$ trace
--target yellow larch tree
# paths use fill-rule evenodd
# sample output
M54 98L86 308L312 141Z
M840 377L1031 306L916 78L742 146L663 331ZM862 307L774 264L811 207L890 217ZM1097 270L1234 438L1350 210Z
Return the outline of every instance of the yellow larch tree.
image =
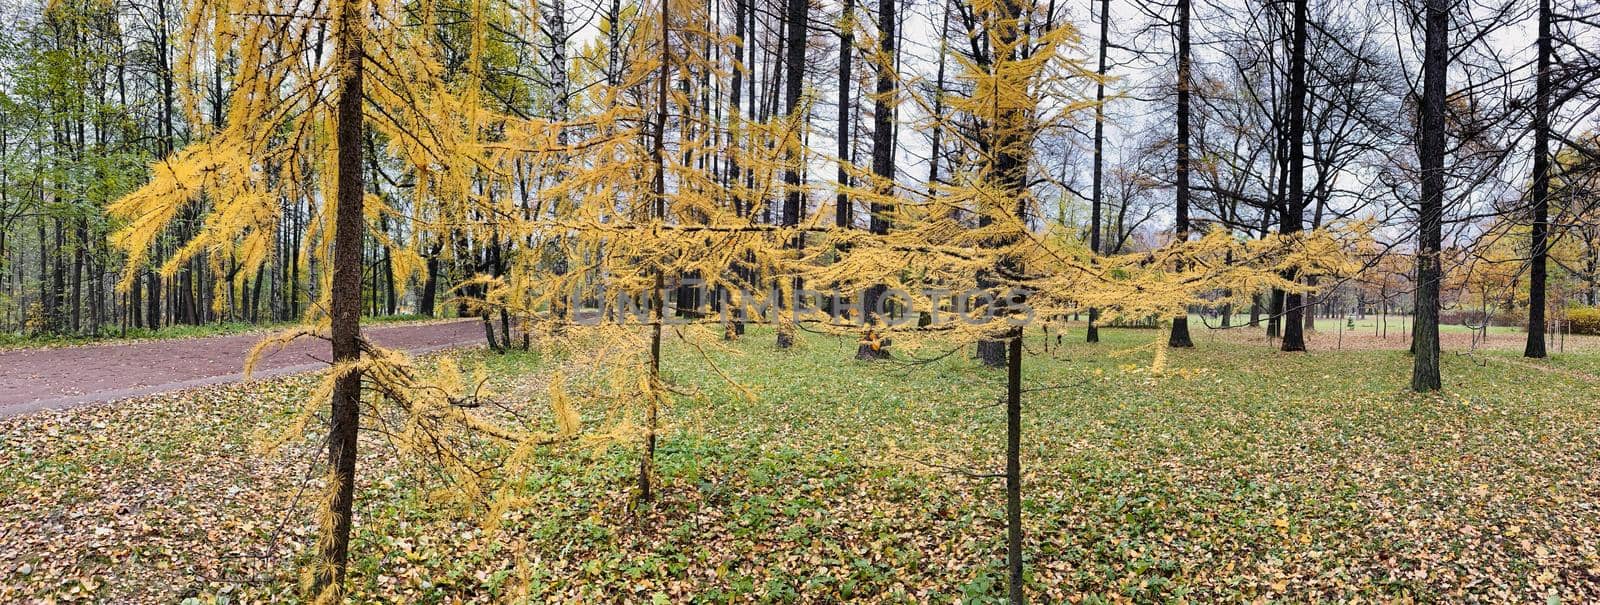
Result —
M341 602L348 556L360 418L376 412L363 407L395 403L407 428L397 434L403 449L440 455L436 432L461 429L523 444L570 437L573 415L556 404L561 430L555 435L498 425L470 414L473 397L452 367L442 368L432 389L417 386L423 379L403 356L376 347L360 337L362 249L367 236L390 248L402 280L422 269L419 246L446 238L487 240L495 231L495 217L518 211L511 196L506 194L508 151L543 145L546 128L498 110L484 101L484 66L491 28L505 25L516 12L511 5L489 1L333 0L324 4L282 0L194 0L187 4L178 73L184 77L225 61L237 65L222 121L208 125L198 141L152 164L150 182L112 205L111 212L127 221L114 242L127 253L129 267L142 265L163 228L186 210L200 208L204 225L162 267L169 274L191 258L237 258L247 278L268 260L280 199L303 196L313 211L305 250L295 252L320 267L318 301L307 314L308 325L261 343L246 366L265 348L307 335L331 341L334 365L290 432L304 431L321 401L331 401L325 500L316 560L304 577L310 601ZM394 198L372 194L364 181L369 137L402 166L413 186L407 207L391 203ZM385 219L410 223L410 238L393 238L371 226ZM453 471L470 480L472 473L449 456L440 456ZM198 120L200 100L190 95L186 104ZM451 49L462 49L465 56L447 57Z

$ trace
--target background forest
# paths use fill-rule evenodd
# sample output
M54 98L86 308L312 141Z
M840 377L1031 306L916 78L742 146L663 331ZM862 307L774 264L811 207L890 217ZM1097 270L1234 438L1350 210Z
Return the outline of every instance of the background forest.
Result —
M1148 249L1179 231L1221 227L1242 238L1357 219L1375 220L1379 254L1358 277L1317 293L1306 316L1405 312L1416 285L1405 257L1416 249L1420 196L1417 115L1424 55L1421 4L1372 3L1355 7L1315 7L1307 14L1304 99L1291 117L1293 4L1122 5L1040 6L1043 21L1077 26L1071 55L1107 78L1063 80L1060 100L1103 98L1105 120L1081 113L1037 131L1027 186L1041 202L1029 221L1078 229L1104 253ZM302 252L318 201L312 188L274 200L270 245L251 267L232 251L168 262L201 228L204 202L174 218L135 267L108 238L122 225L105 208L149 179L151 164L218 128L237 89L238 56L189 58L195 40L180 36L188 6L163 3L91 2L11 3L7 8L0 124L0 325L12 334L89 336L226 322L284 322L301 318L319 294L321 265ZM1597 238L1592 181L1593 35L1587 5L1540 7L1531 2L1504 2L1449 11L1443 213L1445 323L1515 325L1552 322L1570 307L1595 305ZM804 127L800 214L809 217L849 192L884 153L899 193L928 196L975 161L961 146L960 120L931 126L927 117L948 112L952 95L967 95L956 69L984 52L968 43L979 24L961 4L820 5L797 16L795 6L728 3L706 6L704 28L737 44L710 44L669 84L688 104L667 131L725 146L737 119L761 123L797 107ZM639 6L557 2L508 8L487 40L482 93L496 111L561 121L603 110L588 89L623 75L618 59L636 31ZM424 239L417 226L398 219L377 221L363 257L364 311L370 315L439 315L465 312L442 304L452 287L479 273L495 273L510 255L478 237ZM415 178L372 136L369 187L407 213ZM860 200L821 219L867 227L869 213ZM526 195L561 175L529 166L516 185ZM1239 312L1276 319L1282 304L1264 296ZM452 47L446 29L442 69L460 69L469 49ZM423 262L399 267L386 241L405 242ZM725 173L735 165L722 150L695 159ZM878 44L880 12L892 20L894 39ZM713 121L684 131L676 121L692 114ZM1302 149L1291 149L1292 116L1300 120ZM1531 295L1543 300L1546 318L1529 317ZM787 29L797 17L807 24L797 40ZM887 125L891 152L872 138ZM763 221L781 223L783 213L764 208ZM1536 170L1552 176L1547 186L1534 188ZM880 60L892 61L885 90ZM1189 161L1175 160L1182 139Z

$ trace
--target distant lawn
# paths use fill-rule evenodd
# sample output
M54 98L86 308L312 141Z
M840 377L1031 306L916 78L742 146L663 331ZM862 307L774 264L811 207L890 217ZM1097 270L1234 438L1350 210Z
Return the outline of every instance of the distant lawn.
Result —
M1354 321L1355 327L1351 328L1345 318L1326 318L1320 317L1315 320L1316 331L1335 332L1341 329L1369 334L1374 333L1375 329L1379 332L1386 326L1390 334L1398 334L1411 328L1411 320L1410 316L1391 315L1386 318L1370 315L1363 318L1359 318ZM1206 326L1216 327L1220 326L1220 318L1190 315L1191 326L1202 329ZM1524 332L1524 326L1490 326L1488 330L1490 334L1515 334ZM1471 333L1472 328L1458 324L1440 324L1440 333ZM1234 328L1247 324L1249 319L1248 314L1236 314L1232 319L1231 324ZM1265 329L1265 315L1262 316L1262 329Z
M146 328L129 328L125 333L114 326L107 327L100 335L42 334L36 335L13 332L0 332L0 349L70 346L100 343L220 336L278 329L293 325L297 322L265 322L259 323L237 322L215 322L201 325L172 325L153 330ZM378 324L428 320L427 316L408 314L382 316L368 316L362 318L363 324Z
M1407 394L1409 359L1400 350L1279 354L1264 347L1217 343L1172 353L1166 376L1149 375L1151 330L1106 330L1103 344L1087 346L1076 329L1048 354L1038 334L1027 342L1024 455L1029 594L1034 602L1477 601L1593 602L1600 593L1600 386L1581 376L1520 365L1512 356L1445 355L1446 395ZM1004 595L1001 482L964 475L999 471L1003 446L1002 373L979 367L963 352L921 366L853 362L854 341L805 334L797 351L776 352L770 331L754 330L729 350L708 346L705 353L760 399L737 398L690 346L668 339L663 373L682 392L663 418L670 428L658 451L663 497L643 512L630 508L637 448L546 448L535 455L540 470L497 532L484 532L480 517L440 503L451 491L425 467L400 463L378 434L367 435L352 571L355 600L438 603L455 601L574 602L999 602ZM315 439L267 460L249 453L255 428L282 425L309 382L302 378L156 398L133 404L0 421L0 537L15 547L0 556L0 602L82 592L110 601L249 600L293 594L294 568L316 536L301 478ZM561 360L544 354L496 354L461 352L465 366L484 361L507 400L533 400L529 414L541 414L543 372ZM1593 368L1600 356L1566 356L1556 363ZM605 410L586 410L586 421L597 425Z

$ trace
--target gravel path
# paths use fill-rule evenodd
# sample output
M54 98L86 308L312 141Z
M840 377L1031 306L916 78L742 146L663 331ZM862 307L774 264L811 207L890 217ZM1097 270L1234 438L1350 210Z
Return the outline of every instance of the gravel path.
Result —
M242 380L243 361L252 347L267 335L247 334L201 338L157 340L135 343L0 351L0 418L46 409L60 409L155 393ZM416 353L479 343L484 338L482 328L475 320L456 321L364 328L363 333L380 345ZM323 360L331 359L330 345L323 340L303 338L285 349L264 353L256 368L255 377L267 377L315 370L326 366Z

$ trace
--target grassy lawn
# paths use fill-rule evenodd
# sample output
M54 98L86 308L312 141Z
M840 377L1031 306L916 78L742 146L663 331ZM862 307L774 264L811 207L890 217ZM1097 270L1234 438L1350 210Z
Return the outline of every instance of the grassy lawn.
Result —
M120 343L164 339L193 338L273 331L294 325L298 322L287 322L279 323L218 322L201 325L173 325L154 330L146 328L129 328L125 333L109 326L101 335L43 334L27 334L15 332L0 332L0 350L19 348L71 346L101 343ZM363 324L382 324L429 320L434 318L419 315L396 315L363 317Z
M1405 393L1409 361L1402 350L1281 354L1263 347L1200 340L1201 349L1173 352L1164 376L1149 374L1151 330L1107 330L1100 346L1079 345L1081 330L1047 353L1035 334L1025 370L1024 487L1029 593L1036 602L1477 601L1592 602L1600 597L1600 429L1600 385L1584 374L1530 366L1508 356L1445 355L1446 395L1424 397ZM1000 470L1004 420L997 400L1004 377L959 353L921 366L852 362L855 342L808 335L796 351L777 352L769 332L755 331L729 349L707 347L706 354L759 399L738 398L691 346L669 339L663 373L682 392L664 416L669 428L658 453L662 497L641 510L630 501L638 448L546 448L537 453L537 472L497 528L486 529L481 507L451 505L447 485L427 467L398 456L378 432L365 435L352 582L358 602L999 602L1004 595L1001 481L980 476ZM315 438L263 457L251 446L284 423L312 380L300 377L0 421L0 543L0 602L52 597L119 602L251 602L294 595L297 568L316 536L312 507L317 481L306 473ZM464 353L466 366L482 360L507 398L539 398L551 355ZM1594 353L1552 360L1562 369L1598 368ZM586 409L586 421L597 425L604 411Z
M1397 336L1411 327L1411 318L1398 315L1391 315L1386 318L1374 315L1369 315L1354 320L1355 327L1351 328L1347 320L1342 318L1328 318L1320 317L1315 319L1316 330L1320 332L1334 333L1342 328L1346 331L1366 334L1381 333L1386 325L1389 334ZM1520 326L1501 326L1497 325L1488 327L1488 332L1493 335L1510 334L1520 334L1524 332L1524 328ZM1473 332L1472 328L1458 324L1440 324L1441 334L1467 334ZM1220 326L1220 318L1204 317L1197 315L1191 315L1190 324L1198 329L1206 325ZM1235 314L1231 321L1231 326L1240 326L1248 323L1249 318L1248 314ZM1265 323L1265 314L1261 320Z

